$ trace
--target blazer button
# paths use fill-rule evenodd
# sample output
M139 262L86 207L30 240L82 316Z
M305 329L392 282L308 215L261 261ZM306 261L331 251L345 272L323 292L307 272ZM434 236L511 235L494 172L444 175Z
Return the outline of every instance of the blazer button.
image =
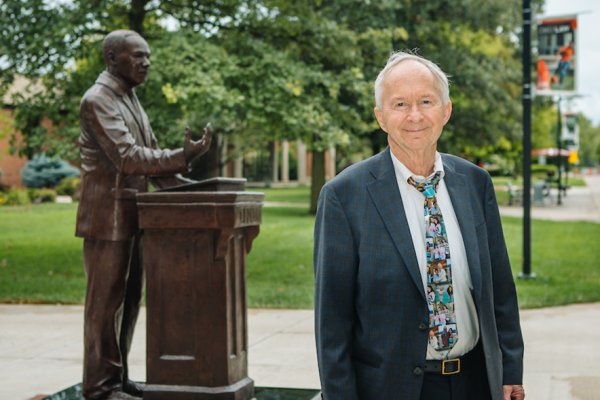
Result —
M427 329L427 325L426 324L422 322L423 323L420 323L418 328L420 329L418 330L425 331Z
M423 370L422 368L417 366L417 367L414 368L413 373L413 374L418 376L423 374Z

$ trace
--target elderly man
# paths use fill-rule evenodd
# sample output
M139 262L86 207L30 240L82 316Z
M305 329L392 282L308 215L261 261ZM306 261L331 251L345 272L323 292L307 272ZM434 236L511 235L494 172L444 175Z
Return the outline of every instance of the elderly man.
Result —
M149 176L157 187L166 187L190 181L174 174L188 170L189 162L207 151L212 137L207 129L201 140L192 141L187 131L182 150L162 150L158 148L147 117L135 94L133 88L143 83L148 75L150 52L147 42L134 31L119 30L111 33L104 39L103 52L106 69L83 97L80 111L81 129L80 142L81 164L83 172L81 197L77 217L76 235L83 238L84 263L87 276L87 291L85 304L83 393L86 399L134 399L142 397L142 387L128 379L127 357L142 295L143 274L139 249L141 237L138 230L135 193L148 191Z
M399 52L392 55L375 82L375 116L388 139L389 149L347 169L325 185L320 196L315 228L314 256L316 283L315 309L318 362L324 400L504 400L525 398L522 386L523 348L516 293L491 179L484 170L460 158L437 152L437 142L452 112L447 78L437 65L417 55ZM436 246L444 246L446 276L432 279L438 267L430 250ZM428 229L432 222L441 225L434 230ZM426 293L448 293L446 297ZM427 252L425 243L434 243Z

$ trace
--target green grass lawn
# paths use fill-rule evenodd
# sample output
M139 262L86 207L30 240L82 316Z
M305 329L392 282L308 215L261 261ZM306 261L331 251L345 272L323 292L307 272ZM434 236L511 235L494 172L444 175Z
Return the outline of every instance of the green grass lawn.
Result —
M83 303L85 285L82 260L81 239L73 237L76 205L44 204L25 207L0 207L0 302L27 303ZM314 220L303 207L265 207L263 211L263 224L248 259L248 294L250 307L297 308L311 308L313 301L312 234ZM600 251L595 243L600 234L600 224L581 222L556 222L532 220L532 270L539 276L534 280L516 280L521 306L525 308L538 307L584 302L600 301ZM502 218L515 276L521 270L522 256L522 224L519 218ZM292 190L284 189L281 195L274 193L272 198L301 198ZM267 193L267 200L295 202L293 200L270 200Z
M310 201L310 188L305 186L299 186L301 187L285 188L248 188L247 191L255 191L265 193L265 202L282 202L287 203L308 204Z
M296 308L312 308L313 300L314 280L313 275L312 244L314 217L309 215L306 208L295 208L265 207L263 211L263 222L260 233L254 243L248 258L248 267L247 272L249 304L255 307Z
M600 235L600 224L584 222L564 222L532 220L531 269L538 277L533 280L516 279L521 308L534 308L575 303L600 301L600 249L595 242ZM503 222L505 237L515 276L522 271L522 219L504 217Z
M43 204L28 206L0 207L0 302L52 303L81 303L84 298L84 275L82 257L82 240L74 237L76 204Z

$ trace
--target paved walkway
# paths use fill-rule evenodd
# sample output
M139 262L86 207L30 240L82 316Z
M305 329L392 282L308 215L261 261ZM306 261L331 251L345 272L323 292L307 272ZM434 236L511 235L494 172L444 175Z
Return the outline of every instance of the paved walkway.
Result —
M81 381L83 306L0 305L0 400L27 400L37 395L54 393ZM600 371L597 367L600 359L600 341L596 339L600 328L600 308L597 303L535 310L522 311L521 319L526 346L525 361L525 384L528 400L599 400L600 396L597 385L600 380ZM273 310L251 309L249 313L249 374L258 386L309 388L319 388L314 341L312 310ZM145 310L143 310L135 337L130 358L132 379L145 381L144 353L145 349Z
M81 381L83 308L79 306L0 305L0 400L27 400L39 394L52 394ZM586 304L536 310L524 310L521 317L526 346L525 363L525 383L528 400L600 400L600 392L595 388L600 380L600 341L597 336L600 331L600 304ZM251 310L249 312L249 374L258 386L319 388L314 341L312 310ZM600 176L586 178L588 184L587 188L570 188L561 206L549 205L532 208L532 218L563 220L589 220L600 222ZM132 379L145 381L145 309L140 318L130 359ZM502 207L502 215L519 215L522 209L518 207Z
M551 195L544 205L533 205L531 209L531 217L537 219L556 220L560 221L573 220L589 221L600 223L600 175L584 177L587 187L572 187L567 190L566 195L561 198L561 205L557 205L557 193L556 189L551 190ZM501 215L510 216L522 217L523 213L522 206L504 206L500 208Z

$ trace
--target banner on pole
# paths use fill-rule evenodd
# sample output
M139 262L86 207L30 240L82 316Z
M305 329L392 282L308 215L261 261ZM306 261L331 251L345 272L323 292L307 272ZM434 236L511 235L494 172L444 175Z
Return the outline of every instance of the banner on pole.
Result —
M575 95L577 90L577 15L557 17L542 17L537 20L537 45L538 55L536 67L537 74L536 85L536 95Z

